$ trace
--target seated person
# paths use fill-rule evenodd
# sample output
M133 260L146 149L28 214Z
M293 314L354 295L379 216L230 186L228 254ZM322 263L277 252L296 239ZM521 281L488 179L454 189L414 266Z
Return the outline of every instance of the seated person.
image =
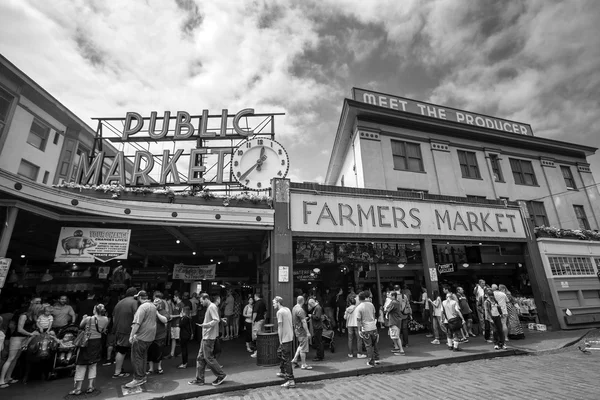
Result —
M45 305L43 312L37 317L36 324L37 329L41 334L46 332L51 334L55 333L51 329L53 323L52 308L50 305Z
M73 333L66 333L63 338L59 343L58 352L60 353L59 358L59 362L69 362L73 355L75 348L74 343L75 337Z

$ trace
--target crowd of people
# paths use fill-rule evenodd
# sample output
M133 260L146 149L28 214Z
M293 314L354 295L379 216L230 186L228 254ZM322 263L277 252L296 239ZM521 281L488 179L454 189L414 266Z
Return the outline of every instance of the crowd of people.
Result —
M99 300L93 292L72 307L64 294L54 302L35 296L23 307L13 313L0 314L0 352L5 354L0 363L0 389L17 382L13 373L21 352L36 335L48 335L55 338L62 350L59 361L66 363L74 359L74 388L69 394L94 393L98 364L114 367L113 379L132 377L124 386L132 388L145 384L150 374L164 374L162 360L179 356L176 352L180 348L181 363L176 368L185 370L190 364L189 348L191 340L198 340L200 347L195 361L196 373L189 385L205 385L205 370L211 370L215 377L212 385L219 386L228 377L217 360L224 342L235 339L242 333L250 357L257 357L257 337L264 329L268 311L263 295L258 292L244 300L238 291L228 289L224 296L175 292L171 295L129 288L120 298L116 293ZM347 333L348 358L364 359L371 368L379 364L380 331L387 331L392 345L392 355L404 356L409 345L409 324L418 314L432 345L439 345L444 337L449 350L460 351L460 345L476 335L474 328L497 350L505 349L507 340L523 338L517 302L505 285L488 285L481 279L469 297L461 286L441 285L441 295L435 290L430 298L424 286L420 295L414 296L405 285L390 286L376 298L368 287L357 292L351 285L347 290L298 292L295 305L290 309L278 295L273 300L280 345L277 353L280 361L280 371L277 375L285 379L284 387L295 388L293 367L308 370L314 368L307 362L311 347L315 349L313 363L325 360L323 330L336 330L341 335ZM77 343L81 338L58 333L73 324L85 333L86 346ZM125 371L124 364L127 355L131 357L131 372ZM419 310L413 318L413 309ZM7 349L2 352L5 342Z

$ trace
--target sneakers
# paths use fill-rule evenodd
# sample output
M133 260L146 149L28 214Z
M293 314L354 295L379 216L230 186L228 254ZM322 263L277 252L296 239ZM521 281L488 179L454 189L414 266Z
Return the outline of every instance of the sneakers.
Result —
M425 336L426 338L430 338L435 337L431 334L426 334Z
M223 382L227 377L227 375L223 375L222 377L217 377L212 383L213 386L218 386L223 383Z
M355 358L362 359L366 358L368 357L364 354L357 354L357 357Z
M452 346L448 346L448 350L453 351L454 349L454 347Z
M311 366L306 364L304 365L303 365L299 368L307 370L311 370L314 368Z
M507 350L507 346L505 345L503 345L502 348L502 350Z
M182 364L178 366L177 369L185 369L187 368L187 364Z
M282 378L286 378L286 374L282 373L283 372L280 372L276 373L276 376Z
M126 384L125 385L126 388L133 388L141 385L147 382L145 381L147 380L143 379L140 380L134 379L132 381Z
M435 339L430 343L436 345L440 345L440 343L439 339Z
M374 362L370 362L370 361L366 363L366 365L371 367L375 367L375 363Z
M257 356L257 351L254 352L254 353L250 355L252 358L256 358Z
M381 363L380 360L374 360L374 362L377 366L378 365Z
M487 343L494 343L494 341L492 340L486 340Z
M353 358L353 355L352 354L348 354L348 358Z
M188 385L196 385L200 386L205 384L205 382L196 378L197 379L191 380L193 381L188 381Z
M497 345L495 345L494 348L496 350L500 350L500 347Z
M293 380L288 380L287 382L281 385L279 385L283 388L295 388L296 386L295 381Z

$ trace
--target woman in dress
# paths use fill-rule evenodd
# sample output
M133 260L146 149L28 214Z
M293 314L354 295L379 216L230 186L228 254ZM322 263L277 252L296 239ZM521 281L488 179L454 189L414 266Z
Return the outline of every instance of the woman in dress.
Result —
M505 285L499 285L499 290L506 294L507 298L507 306L508 318L507 322L508 328L508 337L513 340L519 340L525 338L524 333L519 317L519 312L518 303L511 293L506 287Z
M94 383L96 376L96 367L102 356L102 334L106 331L109 321L106 316L106 310L104 304L99 304L94 307L94 315L90 316L84 315L80 325L80 329L89 329L90 335L86 347L80 347L78 353L76 361L75 382L75 388L68 394L73 395L80 395L82 392L82 385L87 371L88 379L88 387L85 393L92 394L95 390Z

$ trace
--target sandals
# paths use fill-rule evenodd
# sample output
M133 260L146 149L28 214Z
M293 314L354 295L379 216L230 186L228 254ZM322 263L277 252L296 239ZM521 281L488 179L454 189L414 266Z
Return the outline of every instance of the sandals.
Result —
M86 391L85 393L88 394L90 394L94 392L95 390L95 388L93 387L89 387Z
M122 378L127 377L131 374L122 371L122 372L118 374L114 374L113 373L112 378Z
M78 396L82 394L82 390L78 389L74 389L67 394L72 395Z
M164 370L162 369L158 369L157 372L157 374L162 375L164 372Z
M7 383L2 384L0 385L0 389L4 389L9 387L9 384Z

